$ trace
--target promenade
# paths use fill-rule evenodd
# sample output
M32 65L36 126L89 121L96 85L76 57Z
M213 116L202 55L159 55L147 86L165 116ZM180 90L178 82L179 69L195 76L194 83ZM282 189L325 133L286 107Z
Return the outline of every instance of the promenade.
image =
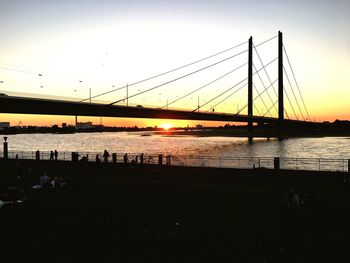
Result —
M338 262L346 255L350 235L349 220L350 185L347 181L347 173L333 172L291 171L261 169L236 169L189 167L174 167L154 165L129 165L108 163L20 160L6 160L0 159L0 181L1 191L5 191L8 186L18 184L17 177L30 167L32 172L24 183L28 200L19 204L6 206L0 209L1 238L2 254L9 257L12 262L161 262ZM30 189L31 185L37 183L42 172L51 177L62 176L68 185L58 189ZM285 193L292 188L297 192L304 204L300 211L288 211L285 200Z

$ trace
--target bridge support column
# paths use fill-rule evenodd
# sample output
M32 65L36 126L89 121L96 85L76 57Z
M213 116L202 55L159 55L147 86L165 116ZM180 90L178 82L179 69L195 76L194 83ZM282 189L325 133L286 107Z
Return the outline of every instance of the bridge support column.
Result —
M279 31L278 34L278 118L279 120L278 125L278 129L279 139L281 139L285 136L283 136L284 131L283 127L284 115L284 96L283 91L284 93L283 76L283 37L282 32Z
M253 117L253 72L252 74L253 68L253 62L252 37L250 37L248 43L248 117ZM248 121L248 139L250 143L253 141L253 123L250 121Z

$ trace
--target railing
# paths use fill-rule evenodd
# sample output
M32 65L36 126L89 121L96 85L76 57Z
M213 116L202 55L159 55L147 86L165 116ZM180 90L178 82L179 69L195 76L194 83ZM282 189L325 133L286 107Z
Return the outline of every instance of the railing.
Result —
M229 168L247 169L260 168L275 169L275 157L256 157L216 156L182 155L148 154L144 154L143 159L143 164L155 164L159 165L161 155L162 165L197 167L206 167ZM289 170L300 170L323 171L332 171L349 172L350 160L346 159L309 158L301 158L279 157L279 168ZM116 157L115 162L120 163L124 163L126 158L127 162L130 163L141 164L141 154L135 153L129 154L125 157L125 153L116 153ZM26 159L31 159L33 160L37 158L37 153L34 151L8 151L8 158L13 159ZM85 155L85 161L96 162L96 155L98 155L101 162L104 162L103 153L97 152L79 152L78 160L82 160ZM72 152L58 152L57 160L70 161L72 160ZM50 160L51 154L49 151L39 151L40 160ZM107 162L112 162L113 160L112 155L110 155ZM3 152L0 152L0 157L4 157ZM52 159L56 159L54 155Z

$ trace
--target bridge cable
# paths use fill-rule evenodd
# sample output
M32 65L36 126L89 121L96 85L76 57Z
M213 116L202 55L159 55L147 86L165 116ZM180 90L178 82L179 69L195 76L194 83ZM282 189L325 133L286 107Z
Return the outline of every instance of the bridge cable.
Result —
M261 113L255 105L253 105L253 106L256 112L257 111L260 117L261 115L262 117Z
M28 70L22 69L21 68L17 66L4 64L0 64L0 69L17 72L29 74L36 75L40 77L47 77L59 79L72 81L83 82L82 80L78 80L76 79L59 76L53 74L41 73L36 72ZM4 66L1 66L2 65Z
M253 102L258 98L271 87L272 87L275 82L277 82L278 79L277 79L267 87L266 88L265 90L260 93L258 91L258 96L256 96L253 100ZM245 109L248 105L249 104L244 104L246 105L242 107L236 114L237 115ZM271 117L271 114L270 115Z
M273 106L277 104L278 100L277 99L269 109L268 111L272 109ZM262 117L266 117L264 116L268 113L266 111L265 114L262 115Z
M297 104L299 110L304 121L305 121L305 118L301 109L298 101L293 88L290 81L289 77L286 70L284 66L283 65L283 69L288 81L289 85L291 89L295 100Z
M146 90L136 93L126 98L115 101L106 105L110 106L116 103L123 101L123 100L132 98L147 92L153 90L171 83L184 78L202 71L217 65L235 57L236 57L248 51L249 50L245 50L236 54L221 60L207 66L191 72L187 74L181 76L171 80L155 86Z
M262 102L266 109L268 109L268 108L262 96L259 96L261 101L262 101ZM259 92L254 83L253 84L254 89L259 95ZM267 93L269 91L264 87ZM272 118L272 115L269 111L269 114Z
M263 63L259 53L256 47L258 47L253 45L255 51L258 57L261 64L263 65ZM271 79L266 69L264 68L265 73L271 85ZM284 109L284 113L285 113L288 119L289 119L289 117L288 113L286 109ZM278 95L276 91L274 86L272 86L273 88L274 94L275 92L276 97L278 97ZM269 98L270 98L270 100L273 104L273 101L269 93L267 93ZM278 112L276 108L276 106L274 106L275 110ZM275 102L274 104L276 104Z
M136 85L147 81L173 72L190 66L198 63L211 58L219 55L239 47L247 43L249 41L244 42L232 47L209 56L195 61L179 67L170 70L153 76L144 79L121 87L110 91L95 95L90 98L85 99L80 101L81 102L94 98L111 93L112 92L128 87ZM272 40L278 36L277 34L276 36L272 37L269 39L258 44L257 46L260 46Z
M261 64L262 66L263 64L263 63L259 53L257 49L256 50L256 46L253 45L255 52L257 55ZM271 79L265 67L264 66L264 71L268 79L270 84L272 83L271 80ZM271 102L272 104L273 102L273 101L271 97L269 92L267 92L267 94ZM274 86L272 85L273 90L276 96L278 97L277 93ZM277 108L275 105L274 107L276 111L277 112L278 112ZM259 77L262 82L260 75L259 76ZM254 66L255 68L255 65Z
M283 90L285 95L286 95L287 98L290 105L295 116L298 121L299 119L295 111L290 99L286 89L284 88Z
M161 107L161 109L167 107L172 104L194 93L208 86L217 81L234 72L239 69L248 64L248 62L245 63L223 75L208 83L186 94L181 97L174 100Z
M300 96L304 107L306 111L307 116L310 122L310 117L307 109L302 95L297 81L292 67L290 61L285 47L283 43L283 48L284 52L286 55L287 60L293 76L295 82Z
M232 93L217 103L206 111L207 112L213 109L218 105L220 104L227 99L236 93L247 85L249 83L246 83Z
M276 35L272 37L256 45L255 47L261 46L262 45L278 37L278 35Z
M247 43L247 41L244 42L229 48L216 53L198 60L192 62L179 67L177 67L175 68L162 73L155 75L146 78L129 84L116 89L111 90L100 94L98 94L90 98L94 98L111 93L112 92L128 87L136 85L161 76L174 72L179 70L193 65L198 63L209 59L237 48ZM91 99L89 98L88 98L81 101L79 102L81 102Z
M267 90L265 85L259 73L257 73L261 83L262 83L262 84L264 88L265 91L266 89L266 94L267 92L269 98L272 104L273 102L271 96L269 94L268 90ZM262 97L261 98L261 99L263 103L267 110L267 107ZM257 70L255 64L253 64L253 66L255 71ZM278 113L278 111L276 107L274 107L277 113ZM257 89L254 84L253 84L256 90L257 90ZM272 86L273 88L273 85Z
M216 96L212 99L201 105L195 109L194 108L193 112L200 109L201 108L209 103L213 101L224 94L231 90L242 83L248 79L248 77L243 80L239 82L230 88L228 89ZM278 57L277 57L271 61L267 64L264 66L267 66L271 64L276 60L277 60ZM254 76L257 72L258 72L262 70L262 68L259 69L259 70L253 73Z

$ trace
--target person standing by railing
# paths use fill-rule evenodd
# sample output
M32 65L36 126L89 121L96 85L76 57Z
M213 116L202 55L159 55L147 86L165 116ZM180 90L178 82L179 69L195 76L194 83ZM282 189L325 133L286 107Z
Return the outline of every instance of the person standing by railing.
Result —
M144 155L145 154L141 153L140 158L140 164L142 165L144 161Z
M57 161L58 155L58 153L56 149L55 148L54 155L55 161Z
M40 152L38 149L35 154L36 158L36 160L40 160Z
M105 148L103 156L104 158L104 162L108 162L108 160L109 154L107 150Z

